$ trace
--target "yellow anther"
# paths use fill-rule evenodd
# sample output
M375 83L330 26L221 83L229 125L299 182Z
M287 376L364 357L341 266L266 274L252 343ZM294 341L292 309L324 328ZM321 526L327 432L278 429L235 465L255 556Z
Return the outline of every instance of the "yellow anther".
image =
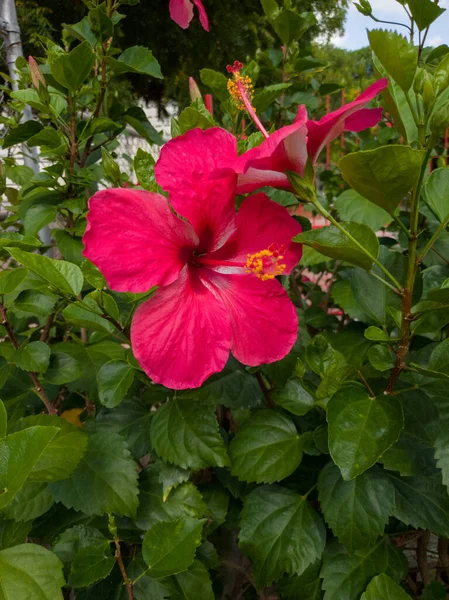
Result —
M247 110L248 106L245 105L244 97L254 111L255 110L251 103L254 95L254 88L250 77L244 76L237 72L233 72L233 78L228 80L227 87L228 91L234 102L238 110Z
M253 254L248 254L245 269L246 273L251 273L263 281L274 279L275 277L283 274L286 268L286 264L280 262L285 257L279 253L285 251L285 247L278 248L274 243L268 248Z

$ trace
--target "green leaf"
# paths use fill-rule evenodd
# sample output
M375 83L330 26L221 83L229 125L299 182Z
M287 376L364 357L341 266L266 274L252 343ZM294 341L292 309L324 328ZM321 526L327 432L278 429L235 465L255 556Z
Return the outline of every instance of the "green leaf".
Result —
M49 444L59 431L56 427L33 427L8 435L0 440L0 454L2 458L0 465L0 509L6 507L23 486L30 475L34 467Z
M180 573L187 570L194 560L196 548L200 545L202 528L205 521L189 517L185 517L170 521L157 522L152 525L146 533L143 540L142 551L143 557L148 567L148 576L157 579Z
M162 79L163 77L160 69L160 65L150 50L142 46L135 46L127 48L117 59L107 56L107 61L110 67L114 70L115 74L120 75L126 73L139 73Z
M349 221L359 223L367 226L376 231L382 227L387 226L391 223L392 217L382 208L374 204L362 196L354 190L349 189L340 194L335 203L335 206L341 219L345 221Z
M66 261L50 259L46 256L25 252L17 248L6 248L14 259L44 279L63 293L77 296L81 291L83 283L83 277L80 269L75 265Z
M350 553L374 545L378 537L382 534L391 514L394 503L394 489L391 483L378 467L367 471L352 481L344 481L337 466L332 463L328 463L321 472L318 484L319 498L324 517L333 532Z
M413 83L418 63L418 56L416 48L408 43L404 37L394 31L372 30L368 33L371 48L388 73L396 82L404 92L408 92Z
M208 513L208 522L205 528L205 533L207 536L225 522L229 504L229 492L219 484L209 484L201 488L201 493L205 502L206 502Z
M425 187L425 191L424 198L441 223L447 222L449 218L449 169L445 168L441 168L433 171L427 181Z
M376 544L368 546L351 554L347 553L341 545L335 543L330 545L326 548L321 576L324 580L322 588L326 591L325 600L359 600L361 594L366 588L373 576L384 573L397 582L404 577L408 569L407 561L404 555L385 540L381 538Z
M279 12L279 14L275 15L271 21L272 26L284 44L288 46L293 42L299 40L309 28L316 23L315 16L311 13L299 13L289 9L284 9Z
M49 63L51 74L58 83L72 92L77 92L89 74L94 65L95 60L95 56L88 42L84 41L68 53L61 54L58 57L49 59Z
M69 383L78 379L83 374L85 365L83 363L80 359L63 351L58 351L64 347L57 344L51 347L51 352L49 366L45 374L45 381L57 385Z
M151 411L149 407L135 399L131 400L125 400L113 410L102 409L95 421L95 431L99 433L116 433L122 436L125 440L133 456L138 459L145 455L149 450L150 445L149 438Z
M410 600L411 597L391 578L384 573L373 578L361 598L361 600Z
M343 233L335 226L331 225L302 233L294 237L293 241L307 245L325 256L338 260L343 260L367 270L371 269L373 261L364 253ZM341 225L376 259L379 251L379 242L374 232L368 227L359 223L349 222L342 222Z
M96 266L86 259L81 265L81 270L84 277L87 282L95 288L100 290L106 286L106 282L103 276Z
M272 483L283 479L295 471L302 459L302 444L298 433L291 419L285 415L271 410L260 410L255 413L239 427L229 447L229 452L232 465L231 474L237 476L240 481L263 483Z
M92 303L92 308L90 309L86 307L87 300L84 298L84 303L78 302L78 301L68 305L63 311L64 318L71 323L80 327L84 327L96 331L112 333L116 330L112 323L101 316L101 311L96 303Z
M18 348L13 356L13 360L19 368L28 371L42 373L46 371L49 365L50 353L50 347L43 342L38 341L36 342L32 342L25 346Z
M351 275L351 280L350 284L353 297L364 314L374 321L382 325L387 325L391 320L388 310L388 306L394 306L392 299L393 292L388 289L382 282L378 280L362 269L353 269Z
M374 326L369 326L364 332L364 337L369 340L379 342L391 342L389 335L383 330L379 328Z
M259 385L255 377L242 370L237 370L226 373L225 372L216 378L212 378L204 385L200 389L196 390L192 393L192 398L196 397L201 400L209 404L220 404L233 409L254 408L263 404L263 394Z
M204 130L214 126L214 119L206 109L200 100L197 100L193 104L182 111L178 118L178 124L182 135L183 134L192 129L199 128Z
M54 501L46 483L42 482L27 482L8 505L5 509L5 517L20 522L28 522L38 518L49 511L54 503Z
M270 19L274 17L279 10L279 7L276 1L277 0L261 0L262 7L266 16Z
M140 186L146 190L156 192L157 186L155 179L154 172L155 159L150 153L145 151L139 147L135 156L133 164L135 173Z
M14 302L14 307L21 311L40 316L46 316L50 315L59 297L53 294L43 293L37 290L24 290L19 295Z
M63 143L65 148L65 142L63 137L59 134L57 130L51 127L45 127L40 131L34 135L28 140L27 144L29 147L38 146L40 147L43 146L47 148L54 149L60 147Z
M297 416L303 416L316 406L314 398L311 395L303 386L300 381L296 379L292 379L287 383L285 387L279 390L274 390L271 396L272 401L286 410Z
M13 248L22 248L26 250L33 250L41 246L41 242L36 238L26 236L16 233L8 231L0 231L0 249L7 248L8 252L10 250L6 247Z
M112 156L105 147L101 147L101 161L106 179L111 182L114 187L121 187L121 174L119 166Z
M368 353L368 357L371 364L376 370L380 371L384 371L391 370L395 365L395 358L393 353L387 346L376 344L369 349Z
M15 268L10 270L5 270L0 273L0 294L7 294L13 292L24 280L28 274L28 270L20 267Z
M25 216L24 223L25 232L27 236L35 237L38 232L46 225L54 221L57 213L56 207L51 205L36 205L30 207Z
M241 516L241 527L239 541L240 547L251 560L253 567L253 574L257 587L264 587L279 579L285 572L292 576L302 574L305 569L321 557L325 544L326 531L321 517L314 511L305 498L285 488L278 486L259 486L247 496Z
M52 550L65 565L70 567L71 564L79 550L101 541L106 540L104 536L98 529L85 525L76 525L64 530L58 537L53 546Z
M163 487L159 480L159 470L157 466L152 464L143 471L140 476L139 487L139 507L137 512L136 525L144 530L149 529L155 522L172 520L183 517L201 518L206 516L208 511L200 493L193 483L184 483L175 488L165 499Z
M68 585L74 588L86 587L109 576L115 564L115 558L111 553L110 543L107 539L92 544L79 550L73 560L68 581Z
M106 513L114 513L120 516L135 516L138 503L137 470L124 441L119 435L112 433L107 434L99 433L89 437L88 447L77 468L68 479L50 484L50 488L56 501L61 502L68 508L73 508L90 515L102 515ZM88 497L90 502L85 502Z
M199 560L195 560L189 568L189 569L168 579L164 580L164 584L168 589L170 593L170 600L215 600L215 595L213 591L209 573L205 566Z
M159 408L152 419L150 432L153 448L164 461L173 463L183 468L201 469L210 466L226 466L230 464L223 441L218 431L218 424L216 420L214 407L209 407L192 400L182 400L176 399L167 402Z
M0 550L12 547L25 542L31 530L32 522L28 521L22 523L18 523L12 520L8 520L2 519L0 522Z
M203 84L210 88L217 98L222 102L226 102L229 97L229 93L227 89L227 83L228 79L223 73L215 71L211 69L206 68L200 70L200 78Z
M0 438L4 438L6 436L7 430L7 421L8 419L6 409L4 404L0 399Z
M431 0L407 0L407 3L413 18L418 27L419 31L422 31L427 28L447 10L440 7Z
M10 147L19 143L25 142L34 135L43 129L43 125L35 120L28 120L9 130L3 139L3 149L6 149Z
M21 419L14 424L12 431L21 431L34 426L56 427L60 430L50 443L46 448L33 468L28 481L47 482L62 480L66 478L75 470L86 450L87 444L87 435L76 427L60 417L41 414Z
M262 113L270 107L272 106L276 99L280 97L285 91L287 89L291 87L291 84L287 83L280 83L267 86L262 89L255 94L252 103L258 114Z
M133 382L134 378L134 370L127 362L114 360L104 364L98 373L97 377L99 398L101 403L108 408L113 408L122 402L123 399Z
M290 577L281 579L278 585L282 600L322 600L323 596L321 581L320 577L321 561L317 561L311 565L299 576Z
M339 466L344 480L348 481L357 477L376 463L385 451L397 441L403 426L403 417L402 406L397 398L382 396L372 399L365 390L354 386L346 386L340 390L332 397L327 406L327 419L329 426L329 449L334 462Z
M133 128L140 135L151 144L161 145L164 143L161 136L148 119L143 109L137 106L133 106L127 110L122 119Z
M323 335L317 334L306 347L306 359L309 366L314 372L322 378L324 378L343 367L346 366L346 361L343 355L338 350L337 352Z
M53 553L39 545L31 544L22 544L17 546L0 551L0 587L2 600L25 600L36 599L49 600L63 600L62 588L65 584L62 572L62 563Z
M408 146L390 145L374 149L349 154L342 158L339 164L343 177L352 188L371 202L380 207L391 214L395 212L399 204L410 190L415 186L418 180L424 158L424 151L416 150Z
M446 489L441 483L439 475L407 477L402 477L392 472L386 472L395 489L395 502L392 514L406 525L411 525L417 529L429 529L438 536L449 537L449 497Z

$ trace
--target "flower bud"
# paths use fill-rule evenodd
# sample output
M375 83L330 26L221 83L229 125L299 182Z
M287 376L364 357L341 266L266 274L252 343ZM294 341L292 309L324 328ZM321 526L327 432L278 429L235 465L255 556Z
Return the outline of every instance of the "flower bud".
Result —
M358 11L365 16L370 16L372 13L372 8L369 1L367 0L360 0L360 4L354 3L354 4Z
M423 101L425 113L429 114L434 104L436 98L434 89L431 77L426 71L425 73L425 77L422 94Z
M426 73L425 69L421 68L418 68L415 77L413 85L414 91L417 94L422 94L426 77Z
M449 54L447 54L440 63L436 69L434 75L434 80L436 93L439 94L446 89L449 85Z
M189 90L191 102L194 102L195 100L202 99L202 96L197 84L193 77L189 77Z
M32 82L37 91L41 85L46 89L46 82L44 77L41 72L37 63L33 57L29 56L28 60L31 77Z
M433 112L430 122L430 127L433 135L442 135L449 126L449 99Z

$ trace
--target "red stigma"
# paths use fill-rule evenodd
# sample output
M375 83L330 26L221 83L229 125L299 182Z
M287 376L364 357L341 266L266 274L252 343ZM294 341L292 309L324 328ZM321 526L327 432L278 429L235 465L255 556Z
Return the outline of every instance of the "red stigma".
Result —
M241 62L237 61L235 61L233 65L227 65L226 70L230 73L237 73L243 68L243 64Z

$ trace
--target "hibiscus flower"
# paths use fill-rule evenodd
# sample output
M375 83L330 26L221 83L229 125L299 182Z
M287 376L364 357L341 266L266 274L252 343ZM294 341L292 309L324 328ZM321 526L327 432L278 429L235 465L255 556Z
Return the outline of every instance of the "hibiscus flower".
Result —
M248 112L266 139L258 146L248 151L228 165L233 171L239 175L237 193L248 193L264 186L291 189L286 170L293 171L303 177L308 160L314 165L322 149L330 142L346 131L358 132L376 125L382 117L382 108L365 108L388 84L388 79L382 79L373 84L353 101L328 114L318 121L309 120L305 106L300 106L294 123L283 127L269 135L263 127L255 113L251 103L252 87L250 80L239 73L243 65L237 61L231 66L226 69L233 75L229 81L228 88L238 108Z
M169 9L171 19L177 23L180 27L184 29L188 28L193 16L193 4L197 7L201 24L206 31L209 31L209 24L207 15L201 0L190 0L170 0Z
M212 374L224 368L230 352L245 365L254 366L279 360L288 354L297 337L297 317L295 308L276 276L290 273L301 257L301 246L290 241L302 230L285 209L261 193L245 199L236 214L235 203L236 176L211 177L218 166L236 156L236 140L231 134L219 128L205 130L195 129L167 143L163 148L155 170L157 182L169 193L169 200L158 194L130 189L111 189L98 192L89 201L88 225L84 237L84 256L93 262L103 273L111 289L121 292L145 292L155 285L160 286L153 296L138 307L132 321L131 342L135 358L152 380L174 389L197 388Z

